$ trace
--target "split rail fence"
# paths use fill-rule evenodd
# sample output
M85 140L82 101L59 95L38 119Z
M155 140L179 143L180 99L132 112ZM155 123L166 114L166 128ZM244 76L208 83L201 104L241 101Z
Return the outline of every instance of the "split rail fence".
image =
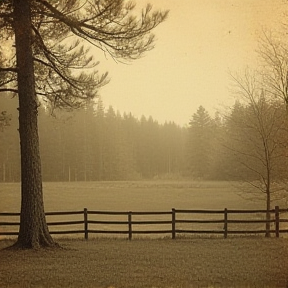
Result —
M86 241L91 234L121 234L126 235L130 241L133 235L146 234L169 234L173 240L180 235L192 234L196 235L203 234L217 234L226 238L230 235L237 234L253 235L258 234L266 234L266 223L270 222L270 235L277 237L288 232L288 209L280 209L277 205L274 209L270 210L270 220L266 220L266 210L229 210L226 208L223 210L191 210L175 209L165 212L133 212L91 211L86 208L82 211L60 212L46 212L47 223L51 234L83 234ZM18 235L20 213L6 213L0 213L0 236L9 236ZM67 221L57 222L49 220L55 216L68 217ZM12 218L18 221L11 221ZM66 229L62 229L65 225ZM60 227L57 230L56 226Z

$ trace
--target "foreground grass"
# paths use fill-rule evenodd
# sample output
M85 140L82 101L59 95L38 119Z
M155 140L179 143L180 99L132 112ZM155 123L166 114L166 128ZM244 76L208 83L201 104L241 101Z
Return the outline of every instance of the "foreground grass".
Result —
M30 287L111 287L116 288L168 287L172 288L181 287L185 288L204 287L269 287L286 288L288 281L288 239L241 238L221 239L206 239L150 240L146 239L129 241L121 239L114 239L100 238L87 241L81 240L58 240L63 249L54 250L22 251L0 250L0 287L17 287L21 288ZM4 240L0 242L0 249L12 244L12 241Z

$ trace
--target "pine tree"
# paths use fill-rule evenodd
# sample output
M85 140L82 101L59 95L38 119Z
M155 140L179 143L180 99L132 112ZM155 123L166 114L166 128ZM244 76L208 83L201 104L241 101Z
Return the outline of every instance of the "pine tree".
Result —
M197 111L197 112L193 114L192 118L189 124L189 128L188 145L187 149L188 153L188 168L192 177L201 178L205 178L209 177L210 172L211 154L211 144L212 134L211 136L212 128L212 121L210 116L203 106L200 106Z
M86 49L81 44L83 40L100 49L116 59L136 59L153 46L153 36L149 32L166 18L167 12L151 12L151 5L147 6L139 19L131 13L134 7L133 3L122 0L111 0L87 1L83 4L76 0L50 2L43 0L23 0L21 1L1 1L0 6L0 18L1 40L10 37L10 41L15 38L15 52L16 58L7 54L7 66L0 67L0 73L5 75L0 77L2 86L1 91L17 93L19 98L19 129L21 148L21 204L20 229L16 247L27 248L33 248L49 246L56 246L49 233L45 218L43 198L42 179L37 116L39 103L38 96L51 103L55 107L80 107L88 99L95 97L99 88L107 82L107 74L99 75L95 69L90 72L74 73L80 68L94 68L97 64L88 54ZM67 41L68 37L74 37L75 43Z

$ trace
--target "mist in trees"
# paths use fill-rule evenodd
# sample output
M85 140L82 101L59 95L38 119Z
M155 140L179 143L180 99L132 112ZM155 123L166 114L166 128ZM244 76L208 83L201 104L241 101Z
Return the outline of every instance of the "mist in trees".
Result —
M223 120L219 113L216 113L213 118L204 107L200 106L192 116L192 118L189 123L189 128L187 129L186 150L186 175L193 179L226 180L223 162L223 149L221 141L220 141L224 130L224 126Z
M112 107L104 107L100 97L99 102L90 101L84 108L69 112L57 110L54 116L45 108L39 109L40 150L42 162L43 181L104 181L154 179L174 179L246 181L255 184L260 183L267 173L265 162L265 154L269 154L270 183L283 183L288 175L286 168L288 163L287 142L288 132L286 128L287 123L284 104L280 102L272 103L260 97L254 104L235 102L229 113L222 117L218 112L213 116L201 105L192 116L188 126L182 127L172 122L161 124L151 117L143 116L139 119L128 113L121 114ZM2 144L0 148L0 182L20 181L19 152L19 145L17 139L17 100L2 99L1 106L11 114L12 118L10 123L0 135L0 140ZM264 146L262 137L268 141ZM256 108L262 113L258 116ZM265 181L261 187L265 190ZM267 133L261 136L261 131ZM270 150L265 153L267 146ZM259 124L263 126L260 130Z
M102 181L152 179L161 177L170 178L180 177L183 165L183 153L186 130L172 122L161 124L149 117L136 118L130 113L122 115L111 107L105 108L100 98L97 104L90 102L83 109L79 109L72 112L59 111L53 116L45 109L39 109L39 123L43 181ZM5 157L6 153L3 144L0 150L0 182L20 181L19 168L19 161L12 161L19 158L17 135L17 110L13 108L12 123L0 136L1 143L7 142L7 146L11 150L15 145L14 154L9 156L9 164L16 175L8 178L3 168L6 164ZM14 142L14 146L8 146L9 142Z
M47 109L39 109L39 122L43 181L123 181L149 179L182 180L224 180L250 184L250 189L245 186L243 197L251 199L259 198L263 200L263 206L269 210L273 201L286 197L288 156L287 144L288 140L286 105L279 101L270 101L261 89L239 101L235 101L228 114L221 116L218 112L212 117L202 105L193 113L188 126L182 127L172 122L160 124L151 117L136 118L130 113L121 114L112 107L105 108L100 98L97 104L92 100L82 109L78 109L72 112L58 111L53 117ZM20 159L15 122L16 115L12 115L11 123L0 135L1 146L0 151L0 182L20 181ZM17 111L12 107L2 106L8 111ZM266 235L269 236L270 226L268 221ZM266 213L269 221L270 213ZM7 103L12 103L9 98Z

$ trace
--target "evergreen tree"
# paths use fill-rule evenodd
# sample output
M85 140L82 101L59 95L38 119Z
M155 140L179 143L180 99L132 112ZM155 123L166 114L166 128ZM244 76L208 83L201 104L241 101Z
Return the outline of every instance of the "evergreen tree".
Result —
M197 111L197 112L193 114L192 118L189 124L189 128L188 145L187 149L188 153L188 162L190 174L193 178L209 178L210 172L211 154L212 140L212 121L210 116L203 106L200 106Z
M16 246L24 248L34 248L46 246L56 246L49 233L45 218L43 199L42 180L37 117L39 104L37 95L41 96L50 101L56 107L79 107L88 99L93 98L100 87L106 83L106 74L99 76L96 70L88 74L84 72L80 74L74 73L75 69L93 67L97 64L88 56L79 39L83 39L98 48L103 50L116 59L136 59L146 51L152 48L153 40L150 31L167 17L167 12L163 13L157 12L151 13L151 4L144 10L140 20L131 14L134 7L132 3L121 0L88 1L83 4L78 1L58 1L51 3L44 0L24 0L20 1L2 1L0 5L0 18L1 40L7 37L15 38L15 49L16 59L12 54L11 61L5 61L14 65L7 67L0 67L0 72L5 74L0 83L5 86L0 91L11 91L18 94L19 100L19 128L21 148L21 204L20 229ZM72 36L78 39L70 45L67 38Z
M137 162L138 170L141 175L141 177L146 178L151 178L155 177L159 175L159 160L158 162L159 156L159 127L158 122L154 121L152 117L147 118L143 115L140 120L139 127L139 132L137 138L138 138L137 149Z
M104 106L101 98L98 98L97 106L95 114L95 139L96 143L94 143L95 147L96 156L95 163L96 167L95 168L95 180L104 180L104 137L105 129L104 125L105 121L104 116L105 118Z
M217 113L216 111L214 118L212 119L211 126L211 146L210 151L211 155L210 172L209 180L227 180L226 165L226 150L223 144L225 137L225 122L223 118L218 111Z
M163 158L161 159L162 165L161 174L165 175L169 178L178 177L182 174L184 154L184 139L183 130L173 122L166 123L161 127L161 132L162 138L161 136L160 148L161 146L160 152Z

